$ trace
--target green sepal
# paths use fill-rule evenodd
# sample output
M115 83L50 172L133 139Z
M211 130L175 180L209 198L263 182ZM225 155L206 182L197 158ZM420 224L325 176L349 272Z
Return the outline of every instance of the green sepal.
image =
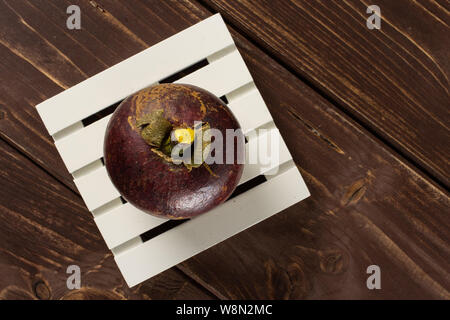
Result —
M164 118L163 114L163 110L156 110L136 120L137 127L141 128L141 136L146 142L148 144L155 147L160 148L163 142L169 135L172 129L172 125L168 120Z

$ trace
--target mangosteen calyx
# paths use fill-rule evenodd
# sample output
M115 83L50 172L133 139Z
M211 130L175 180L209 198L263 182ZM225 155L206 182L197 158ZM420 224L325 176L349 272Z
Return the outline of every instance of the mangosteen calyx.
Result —
M145 115L136 121L136 126L142 129L140 133L142 138L146 141L146 143L153 147L160 148L162 144L167 138L172 130L172 126L170 122L163 116L163 110L156 110L152 112Z
M178 164L183 163L189 172L194 168L198 168L203 165L211 175L216 176L205 162L205 154L208 154L209 149L211 142L211 138L208 132L210 128L209 123L203 123L198 125L194 128L185 127L175 128L164 116L164 110L155 110L147 114L136 120L136 126L141 129L140 135L148 145L152 147L151 150L166 161L171 163ZM175 161L172 157L172 151L174 147L178 148L177 152L182 156L187 153L191 156L187 157L190 161Z

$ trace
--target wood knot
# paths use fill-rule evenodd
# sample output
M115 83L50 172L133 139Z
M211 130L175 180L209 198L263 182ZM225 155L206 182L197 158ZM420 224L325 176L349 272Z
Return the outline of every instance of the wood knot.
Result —
M51 297L51 292L47 285L41 279L34 284L33 289L35 295L38 299L43 300L49 300Z
M345 259L344 255L340 251L334 250L330 251L327 251L319 253L320 261L320 268L324 273L333 274L338 274L343 272L346 262L345 264Z
M267 295L266 299L289 299L291 288L291 281L287 273L283 268L279 266L272 260L267 260L265 264L267 283Z
M357 203L364 195L365 193L367 188L365 184L365 179L361 179L352 184L348 189L343 198L341 202L343 206L344 205L346 206L348 205Z
M0 104L0 120L6 119L6 112L2 109L4 109L4 106Z

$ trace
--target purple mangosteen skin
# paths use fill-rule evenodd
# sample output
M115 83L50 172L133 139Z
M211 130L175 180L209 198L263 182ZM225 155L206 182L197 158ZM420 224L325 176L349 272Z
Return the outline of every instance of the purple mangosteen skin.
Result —
M225 141L226 129L240 129L239 123L227 106L219 98L207 91L196 86L180 84L161 84L146 88L126 98L114 112L107 126L104 143L104 158L107 171L112 182L122 196L134 206L150 214L165 218L176 219L190 218L208 211L222 203L232 194L242 175L244 165L235 161L231 164L209 164L214 176L204 167L194 168L189 172L183 164L177 165L166 161L152 151L150 147L140 135L140 129L136 127L136 119L155 110L164 110L164 117L170 121L174 127L194 127L194 121L208 122L211 127L221 131ZM235 139L234 152L234 159L237 159L238 150L245 154L243 139ZM223 153L226 160L226 149L224 145Z

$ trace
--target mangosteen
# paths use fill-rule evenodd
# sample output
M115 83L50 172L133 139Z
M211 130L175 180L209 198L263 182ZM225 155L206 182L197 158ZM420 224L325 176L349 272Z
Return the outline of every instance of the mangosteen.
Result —
M165 218L176 219L190 218L206 212L222 203L232 194L238 183L243 171L244 138L237 120L224 102L211 93L199 87L183 84L160 84L143 89L125 99L117 108L109 121L106 131L104 145L104 158L107 171L112 182L122 196L134 206L150 214ZM218 135L222 136L223 146L219 145L216 140ZM213 128L217 135L211 135Z

